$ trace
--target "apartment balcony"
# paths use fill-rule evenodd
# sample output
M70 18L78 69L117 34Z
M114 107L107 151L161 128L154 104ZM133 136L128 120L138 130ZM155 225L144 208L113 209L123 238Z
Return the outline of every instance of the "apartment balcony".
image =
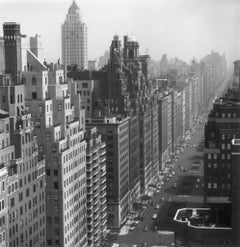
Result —
M106 154L106 150L104 149L100 149L99 152L100 156L101 156Z
M90 193L87 193L87 202L92 203L93 199L94 198L90 195L93 193L88 194Z
M98 205L94 205L93 208L93 213L96 213L97 213L99 209L99 205L97 204ZM94 214L93 219L97 219L95 218L96 216L97 215L98 218L98 215L96 214L95 214Z
M106 148L106 143L104 142L102 142L100 146L101 149Z
M101 175L103 178L106 174L106 169L102 169L101 171Z
M87 171L86 174L87 180L92 180L92 171Z
M99 159L98 158L98 156L96 151L95 151L92 156L93 160Z
M106 197L102 197L104 198L101 198L101 203L102 205L106 204Z
M96 166L94 169L93 167L93 173L92 174L93 176L97 176L99 172L99 170Z
M102 183L101 190L102 191L106 191L106 183L104 183L103 185Z
M94 230L96 230L98 228L101 221L100 215L98 214L96 214L96 217L93 224Z
M102 222L101 220L101 227L102 225L101 229L102 233L105 233L107 229L107 221L105 218Z
M94 192L94 194L99 187L99 184L98 183L94 183L96 184L93 184L92 188Z
M89 232L92 232L93 228L93 218L92 220L93 215L92 212L90 217L88 213L87 216L87 224L88 226L87 227Z
M105 162L106 160L106 156L104 155L105 156L100 156L99 158L100 162Z
M87 179L87 187L92 187L93 185L92 179Z
M98 200L98 196L96 195L93 200L93 204L94 206L98 204L99 203L101 202Z
M92 196L93 192L91 188L92 187L87 187L87 195Z
M88 202L87 203L87 210L91 211L93 207L92 203Z
M96 231L94 231L94 237L93 242L94 240L94 246L98 246L98 243L100 239L100 234L99 233L100 229L96 229Z
M102 222L106 221L107 223L107 212L106 211L107 207L105 206L102 210L101 214Z
M87 164L91 164L93 160L91 156L87 156L86 161Z
M94 190L93 188L93 196L94 200L97 199L95 198L99 196L99 191L98 186L96 183Z
M92 231L91 231L87 233L88 239L88 240L93 241L93 235Z
M101 174L101 184L104 185L102 184L106 183L106 176Z
M98 171L97 174L93 176L93 183L94 183L98 182L99 178L99 177L98 173L99 175Z

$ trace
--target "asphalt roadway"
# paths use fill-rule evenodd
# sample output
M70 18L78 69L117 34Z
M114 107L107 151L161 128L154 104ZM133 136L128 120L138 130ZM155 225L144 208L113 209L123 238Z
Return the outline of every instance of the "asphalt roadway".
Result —
M186 207L199 206L203 205L203 160L198 158L200 155L196 146L200 143L204 133L204 126L202 125L196 124L195 132L192 134L187 146L179 156L173 168L169 168L176 173L167 181L162 186L159 193L157 193L149 200L154 202L152 206L149 202L147 209L143 215L144 219L138 223L135 228L124 235L117 236L116 240L114 242L119 244L119 247L128 247L136 245L139 246L144 246L143 243L147 243L147 246L152 246L160 244L161 240L158 232L163 230L174 231L173 218L178 208ZM151 219L153 214L159 214L156 220ZM156 204L159 204L160 209L155 209ZM164 198L164 202L159 202L163 196ZM148 229L144 231L147 225Z

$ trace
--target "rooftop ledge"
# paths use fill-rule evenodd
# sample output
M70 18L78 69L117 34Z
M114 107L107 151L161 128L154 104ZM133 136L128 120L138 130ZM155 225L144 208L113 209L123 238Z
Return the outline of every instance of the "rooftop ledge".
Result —
M188 227L210 230L217 230L215 229L222 230L231 230L231 227L223 226L218 226L216 222L209 222L210 215L211 213L211 209L209 208L181 208L183 209L178 209L174 217L174 221L181 223L184 223L188 225Z

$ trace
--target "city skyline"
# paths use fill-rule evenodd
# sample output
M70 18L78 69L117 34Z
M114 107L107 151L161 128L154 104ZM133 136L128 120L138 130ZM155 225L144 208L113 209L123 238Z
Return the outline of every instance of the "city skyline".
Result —
M154 60L160 60L163 53L167 53L169 57L178 57L188 63L194 57L199 59L212 50L222 53L226 53L227 60L230 64L240 56L240 50L237 46L240 40L240 34L237 33L239 24L237 17L237 9L239 8L240 2L236 0L227 1L223 0L200 1L176 0L168 1L164 0L160 1L153 0L147 1L142 0L138 1L134 0L130 1L90 0L75 0L80 9L83 20L88 26L89 59L98 59L99 56L103 55L105 50L109 50L110 42L116 33L121 37L126 34L132 33L140 43L140 54L148 53ZM1 27L3 22L10 21L15 21L21 24L22 33L33 37L37 32L43 37L44 55L48 62L53 62L61 57L61 26L66 16L66 12L73 0L60 1L52 0L51 1L41 0L32 1L26 0L3 0L0 4L0 17Z

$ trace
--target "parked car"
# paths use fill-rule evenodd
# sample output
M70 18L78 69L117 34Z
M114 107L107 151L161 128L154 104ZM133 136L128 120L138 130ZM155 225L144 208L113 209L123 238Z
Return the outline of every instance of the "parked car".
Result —
M152 217L152 219L157 219L157 214L153 214Z
M160 207L159 203L158 205L157 203L154 208L157 209L161 208Z
M160 200L161 204L162 203L165 201L164 197L161 197Z
M149 228L148 226L145 226L143 230L143 231L147 232Z

